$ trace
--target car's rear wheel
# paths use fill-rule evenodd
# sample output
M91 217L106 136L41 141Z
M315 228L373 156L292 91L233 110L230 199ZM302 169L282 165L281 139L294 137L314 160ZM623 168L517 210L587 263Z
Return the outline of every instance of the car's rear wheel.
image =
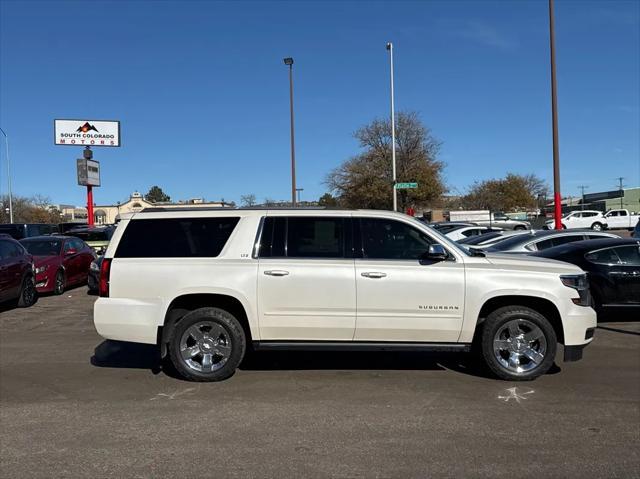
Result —
M23 281L18 299L18 307L29 307L33 305L36 301L37 297L37 292L35 286L34 278L31 276L26 276Z
M170 360L176 371L185 378L195 381L218 381L223 380L233 375L244 356L246 348L246 339L243 328L237 318L228 312L218 308L208 307L195 310L185 315L176 325L168 345Z
M60 295L64 293L65 285L65 278L64 273L61 269L56 273L53 293L56 295Z
M486 364L495 375L504 380L519 381L532 380L547 372L553 363L557 348L557 338L553 327L545 317L533 309L522 306L510 306L497 309L488 316L483 325L481 345L482 354Z
M595 231L601 231L603 228L602 224L597 222L596 222L592 224L591 229Z

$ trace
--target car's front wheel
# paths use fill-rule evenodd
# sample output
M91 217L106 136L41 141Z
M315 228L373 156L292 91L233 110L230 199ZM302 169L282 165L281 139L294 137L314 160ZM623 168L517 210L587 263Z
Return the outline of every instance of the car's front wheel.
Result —
M30 307L36 302L37 298L37 292L35 286L34 278L32 276L28 276L24 278L23 282L18 299L18 307Z
M244 356L246 348L246 337L242 326L236 317L230 313L222 309L210 307L196 309L186 314L176 325L168 345L170 361L178 373L185 378L195 381L218 381L223 380L233 375Z
M592 224L591 229L595 231L600 231L603 229L603 225L600 223L596 222Z
M557 337L551 324L543 315L532 309L524 306L510 306L500 308L490 313L483 325L481 345L482 353L485 362L491 371L502 380L521 381L532 380L547 372L553 363L557 348Z
M61 269L56 273L54 285L53 292L56 295L60 295L64 293L65 285L65 278L64 273Z

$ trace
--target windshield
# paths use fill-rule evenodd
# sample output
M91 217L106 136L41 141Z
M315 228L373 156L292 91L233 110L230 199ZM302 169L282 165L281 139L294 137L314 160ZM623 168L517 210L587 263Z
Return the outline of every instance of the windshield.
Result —
M505 251L509 250L521 244L527 243L530 239L534 239L535 237L532 233L524 234L517 234L512 236L508 236L503 240L501 240L491 245L486 251L492 252Z
M457 241L458 244L469 245L476 245L493 239L498 237L502 237L502 233L498 232L490 232L482 234L468 237Z
M473 254L466 248L456 243L445 236L440 231L433 228L427 228L430 233L442 244L447 246L457 251L466 256L473 256ZM425 230L425 224L421 222L413 217L408 217L419 226L421 230Z
M33 240L29 241L23 241L22 244L29 253L35 256L59 256L62 244L62 241L58 240L38 240L36 241Z

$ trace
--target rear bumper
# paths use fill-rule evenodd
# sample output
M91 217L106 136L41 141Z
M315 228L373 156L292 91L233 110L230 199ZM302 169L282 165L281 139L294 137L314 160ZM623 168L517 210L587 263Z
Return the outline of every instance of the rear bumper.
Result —
M158 327L162 325L164 318L162 310L162 303L158 300L142 300L111 298L99 298L94 305L94 326L99 335L107 339L152 344L157 344Z

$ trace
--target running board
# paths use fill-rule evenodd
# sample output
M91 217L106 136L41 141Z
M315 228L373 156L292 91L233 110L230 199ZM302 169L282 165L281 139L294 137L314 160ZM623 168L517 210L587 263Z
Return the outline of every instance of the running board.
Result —
M409 351L432 352L467 352L471 350L471 344L461 343L428 343L406 342L379 342L345 341L330 342L324 341L254 341L253 346L255 350L322 351Z

